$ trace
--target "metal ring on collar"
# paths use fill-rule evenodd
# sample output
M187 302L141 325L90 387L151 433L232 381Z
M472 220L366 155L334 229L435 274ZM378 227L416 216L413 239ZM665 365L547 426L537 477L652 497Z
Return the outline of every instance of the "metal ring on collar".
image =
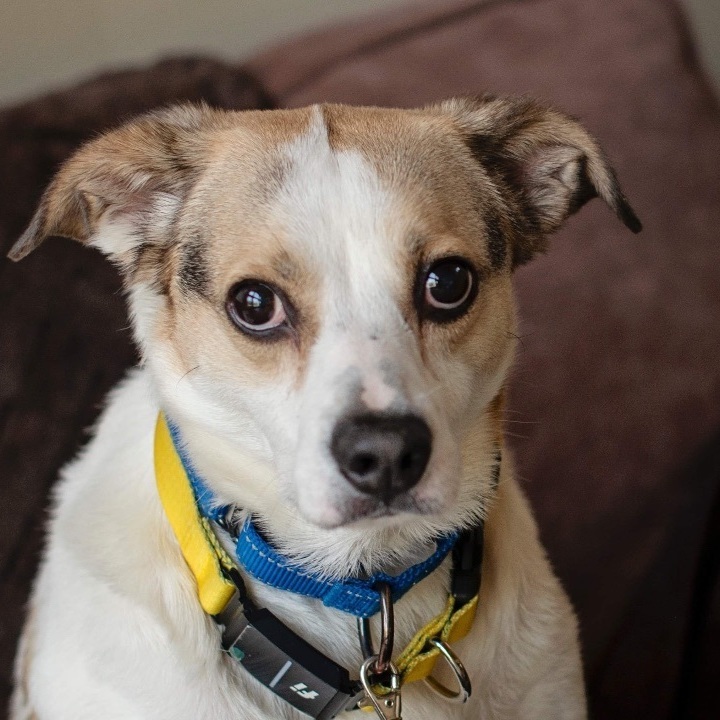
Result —
M435 692L446 699L459 703L465 703L470 696L472 691L472 685L466 669L459 658L447 643L437 638L431 638L427 642L438 650L444 658L455 676L459 687L459 691L454 691L448 688L431 676L425 678L425 683Z
M375 654L368 618L358 618L358 631L361 647L365 658L377 656L372 672L377 675L382 675L387 672L391 664L394 641L394 613L390 586L386 583L378 583L377 588L380 595L381 636L379 650Z

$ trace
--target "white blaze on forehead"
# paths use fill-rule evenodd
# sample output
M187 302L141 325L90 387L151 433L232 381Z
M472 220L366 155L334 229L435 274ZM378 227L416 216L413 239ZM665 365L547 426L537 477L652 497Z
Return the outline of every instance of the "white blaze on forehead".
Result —
M282 224L288 242L309 265L322 282L324 299L323 318L341 322L364 320L368 327L383 327L389 315L396 317L398 294L406 283L399 260L399 252L408 229L403 226L400 202L382 182L371 162L357 149L334 150L329 143L328 132L321 111L317 107L307 132L281 149L289 164L272 214Z
M323 377L326 382L353 374L359 382L362 402L369 410L382 411L403 400L398 389L381 368L402 362L388 346L402 346L409 340L403 331L404 322L398 307L404 293L410 293L409 278L404 277L401 252L408 233L400 201L382 181L373 165L358 149L332 149L322 113L317 108L308 131L284 149L290 168L279 200L289 241L304 258L309 258L321 296L322 354Z

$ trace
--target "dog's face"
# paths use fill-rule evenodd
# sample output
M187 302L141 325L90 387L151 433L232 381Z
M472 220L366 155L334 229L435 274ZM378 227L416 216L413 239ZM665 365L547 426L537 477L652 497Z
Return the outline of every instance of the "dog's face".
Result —
M211 438L218 467L238 449L274 466L269 487L218 473L217 489L226 499L261 511L279 495L311 524L333 528L366 518L455 517L471 511L481 485L467 471L468 454L489 466L500 431L500 392L512 357L514 318L510 281L512 269L545 247L545 237L589 198L600 194L632 229L640 229L597 145L576 122L529 101L488 100L456 101L417 111L321 106L292 111L231 113L184 107L147 116L86 146L65 166L47 192L33 222L10 255L19 259L50 234L66 235L99 247L120 266L128 289L137 339L167 411L188 433ZM472 428L476 449L464 440Z

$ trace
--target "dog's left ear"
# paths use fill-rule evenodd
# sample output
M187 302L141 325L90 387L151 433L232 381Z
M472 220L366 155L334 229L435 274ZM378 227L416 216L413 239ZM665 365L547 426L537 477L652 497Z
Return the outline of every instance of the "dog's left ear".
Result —
M61 168L43 195L38 208L28 227L8 253L10 259L17 261L29 254L50 236L62 236L97 247L119 265L127 265L139 245L154 245L163 241L162 228L168 225L181 200L200 168L199 131L212 119L213 113L208 107L185 105L150 113L105 134L81 147Z
M594 197L601 197L632 232L638 233L643 227L623 194L614 172L594 138L574 119L558 111L545 107L530 99L498 98L488 96L476 99L462 98L445 101L433 109L450 115L472 153L496 183L513 216L512 225L520 224L516 237L511 239L514 266L525 263L536 253L545 249L548 235L560 227L564 220Z

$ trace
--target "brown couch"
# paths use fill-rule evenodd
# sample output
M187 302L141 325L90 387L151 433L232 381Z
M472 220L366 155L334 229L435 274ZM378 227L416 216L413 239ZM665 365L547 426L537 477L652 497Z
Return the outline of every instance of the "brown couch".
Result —
M0 249L7 250L28 220L43 187L60 161L85 139L135 113L166 103L198 99L227 108L292 106L321 101L410 106L452 95L482 92L529 93L552 101L580 117L603 141L646 228L640 237L632 237L599 202L588 205L555 239L550 253L517 272L523 334L507 419L521 477L533 502L550 555L580 614L591 706L595 720L687 718L701 720L720 717L720 585L720 241L720 111L696 61L683 16L673 0L431 0L282 44L238 68L199 58L170 60L146 69L107 75L70 89L0 112ZM0 608L0 707L8 692L13 649L41 545L49 491L60 466L74 454L107 391L134 359L116 273L96 254L58 239L17 266L0 262Z

